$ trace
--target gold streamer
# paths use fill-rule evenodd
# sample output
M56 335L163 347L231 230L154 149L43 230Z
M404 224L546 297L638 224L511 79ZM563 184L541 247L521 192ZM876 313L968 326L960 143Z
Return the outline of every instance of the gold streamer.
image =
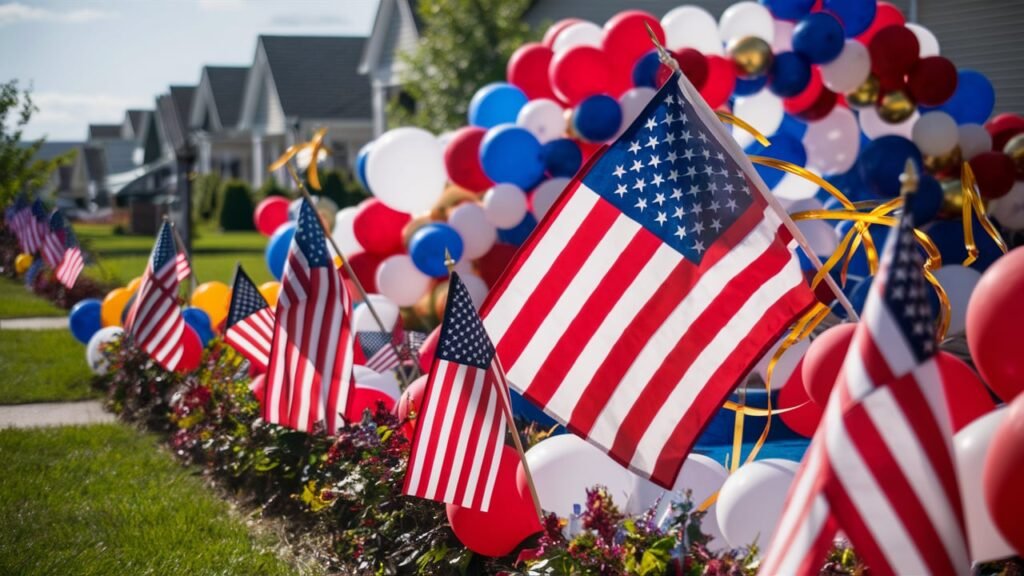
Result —
M745 131L755 138L759 143L766 147L771 146L770 140L750 124L738 117L730 113L722 111L715 111L718 118L724 123L738 127Z
M969 256L963 261L963 266L969 266L978 259L979 251L975 242L972 221L972 212L976 214L983 229L996 243L1003 253L1007 253L1007 245L986 215L985 208L977 191L975 177L969 163L964 161L961 178L963 199L962 206L963 227L965 246Z
M310 141L291 145L270 165L269 169L270 173L283 167L287 164L300 152L306 149L311 151L310 161L306 171L308 180L311 187L315 190L321 190L321 186L318 173L317 160L320 151L323 150L329 154L330 150L322 143L327 131L327 128L319 128Z

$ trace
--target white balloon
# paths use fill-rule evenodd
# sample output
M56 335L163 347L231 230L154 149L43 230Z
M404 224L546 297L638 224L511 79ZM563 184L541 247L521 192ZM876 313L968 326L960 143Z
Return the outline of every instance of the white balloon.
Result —
M619 97L619 101L623 117L619 132L625 131L633 122L657 93L653 88L647 87L637 87L629 89Z
M552 100L544 98L539 98L528 102L520 109L517 119L516 124L532 133L537 139L542 144L565 135L566 123L563 106Z
M805 220L797 222L797 226L807 240L812 250L819 256L831 256L838 246L839 242L838 234L834 228L826 222L821 220Z
M447 148L448 145L451 141L455 135L455 131L449 130L438 135L437 139L443 148Z
M842 51L836 59L819 67L824 85L834 92L843 93L849 92L855 89L865 81L870 73L871 67L870 55L866 46L858 41L851 39L846 40Z
M900 123L892 124L881 119L874 107L868 107L859 111L859 120L862 131L871 139L875 139L887 135L898 135L911 140L913 136L913 129L914 125L920 117L920 113L916 110L912 116Z
M556 177L543 182L535 188L532 194L532 211L537 220L541 220L558 198L567 185L572 181L568 178L560 177Z
M772 459L753 461L742 466L727 478L720 491L717 503L717 519L725 539L732 548L739 548L756 542L762 552L769 549L779 519L782 513L787 494L795 474L790 463Z
M811 181L805 178L799 177L793 174L786 173L777 185L771 190L772 194L785 204L815 197L819 189L818 185ZM817 174L817 170L808 170Z
M488 252L497 240L497 232L495 227L487 218L486 212L482 206L473 202L465 202L454 209L449 215L448 224L458 232L463 242L463 260L473 260L482 256Z
M401 395L401 389L393 370L385 373L379 373L365 366L359 365L353 365L353 374L357 387L370 388L381 392L389 396L397 403Z
M1010 192L1000 198L994 199L989 202L989 214L998 220L999 224L1007 229L1016 231L1024 230L1024 181L1017 181L1014 185Z
M760 38L771 44L774 39L775 26L772 14L766 7L756 2L744 1L732 5L724 11L719 21L718 29L722 42L727 45L733 40L751 36Z
M109 366L109 362L102 349L107 344L119 338L124 334L124 330L118 326L108 326L99 330L92 335L89 340L86 347L86 358L88 365L94 374L101 375L106 374Z
M981 124L964 124L958 126L959 137L959 144L963 159L969 160L981 153L991 151L992 149L992 138L988 131Z
M950 324L947 332L951 335L963 333L965 326L967 306L974 289L981 277L980 272L957 264L950 264L942 267L934 272L934 276L945 290L951 306Z
M478 310L483 303L489 293L489 289L485 281L475 274L471 273L459 272L459 277L469 293L470 297L475 308Z
M987 451L995 431L1007 413L1005 405L979 418L962 429L954 437L954 446L959 483L972 562L978 562L992 560L1014 555L1014 551L994 525L985 500L982 475Z
M804 339L794 344L783 353L773 369L771 386L773 390L781 389L792 375L800 361L806 353L810 344L808 340ZM784 340L780 339L759 361L754 369L763 380L767 380L767 371L768 365Z
M733 113L738 117L743 119L763 134L774 134L782 124L785 114L783 100L768 90L762 90L753 95L736 97ZM754 137L747 131L737 126L732 131L735 140L744 148L754 142Z
M912 140L916 144L923 154L931 156L942 156L953 150L959 142L959 130L956 122L948 113L941 111L932 111L922 115L912 128Z
M807 167L821 174L837 174L844 173L851 169L855 163L859 152L860 142L860 131L856 116L847 108L837 106L826 116L818 121L809 123L802 142L807 153Z
M923 58L940 55L940 45L935 35L929 30L920 24L914 23L906 23L905 25L917 38L919 45L919 57Z
M777 54L784 52L792 51L792 37L796 23L784 20L774 20L774 39L772 43L772 53Z
M376 274L376 282L379 292L399 306L412 306L430 289L432 278L419 270L407 254L400 254L391 256L382 261L378 267Z
M353 226L355 217L358 212L358 207L352 206L338 211L336 215L332 236L342 253L348 256L360 252L364 250L355 235Z
M383 324L384 331L389 331L393 329L400 316L400 311L397 304L382 294L368 294L367 298ZM374 318L366 302L361 302L355 306L352 316L352 329L356 332L378 332L382 330Z
M586 21L581 21L570 25L561 31L557 36L552 46L553 53L557 55L577 46L592 46L601 48L604 37L604 32L603 28L592 22Z
M506 229L513 228L522 222L528 210L527 198L524 192L515 185L507 183L498 183L485 193L483 200L483 207L489 221L497 228Z
M447 181L447 173L444 161L444 148L434 135L423 129L412 127L403 127L388 131L375 141L367 159L366 177L370 188L375 197L394 210L407 213L418 213L428 211L442 195Z
M703 8L691 5L686 5L672 9L662 18L661 23L666 36L666 48L673 50L679 50L685 48L693 48L707 55L723 55L723 43L718 31L718 24L713 16Z
M563 518L570 518L574 504L586 505L586 490L598 485L605 486L614 502L621 506L628 501L632 486L631 473L613 460L599 449L573 434L564 434L550 437L534 445L525 454L535 485L542 509L554 513Z

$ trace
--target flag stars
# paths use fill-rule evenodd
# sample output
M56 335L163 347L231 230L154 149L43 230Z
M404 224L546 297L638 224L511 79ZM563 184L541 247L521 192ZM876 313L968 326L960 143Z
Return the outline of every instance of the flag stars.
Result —
M699 186L695 185L692 185L689 190L688 194L695 197L700 194L700 190Z
M630 170L635 172L639 172L643 169L643 165L641 161L637 160L634 160Z
M677 219L682 219L685 213L684 210L685 209L681 206L677 206L674 210L674 212L673 217Z
M660 206L663 205L666 199L664 194L660 192L656 193L655 197L656 198L652 201Z
M676 120L675 119L675 118L673 114L674 113L668 112L665 117L661 122L661 124L669 125Z
M726 207L730 209L730 211L734 213L736 210L738 206L736 200L732 199L731 199L726 203Z
M653 131L656 127L657 125L657 121L652 117L647 119L647 121L645 125L646 128Z
M634 206L640 210L642 212L646 209L647 205L647 202L645 198L642 197L637 200L637 202Z
M699 216L703 211L703 206L699 203L694 203L691 209L691 213Z
M709 150L705 148L703 148L700 153L704 158L705 160L709 159L709 158L711 154ZM708 166L709 169L712 169L711 166Z
M679 179L680 176L678 170L671 170L667 179L670 181L675 182Z
M692 136L690 131L682 131L680 137L683 141L688 143L691 140ZM684 119L685 119L685 114L683 115Z
M613 170L613 175L618 178L622 178L623 176L626 172L623 165L617 165L614 171Z
M717 234L721 229L723 227L720 219L713 219L711 224L709 225L714 231Z
M643 178L637 178L635 183L633 187L635 190L639 190L642 193L647 184Z
M671 150L667 155L666 160L667 162L671 162L673 163L677 161L678 157L677 152L676 154L675 150Z
M624 184L618 184L614 193L620 197L620 198L624 196L627 192L627 186Z
M708 139L706 135L703 131L699 130L698 129L698 134L697 138L703 143L707 143Z
M683 197L682 189L680 188L673 188L671 196L672 201L673 200L678 200Z
M695 154L692 149L687 148L683 154L683 158L688 161L691 161ZM696 174L695 168L692 166L690 166L689 169L694 174Z
M713 211L717 213L718 212L720 208L720 203L716 200L714 200L709 204L708 209Z
M652 184L656 186L660 186L664 181L664 180L663 176L659 173L655 173L652 180Z
M686 229L682 226L677 226L673 236L675 236L681 240L687 236Z
M659 211L655 220L659 225L664 225L667 219L666 213L665 212L661 212Z
M715 154L715 158L719 161L724 161L725 160L724 155L722 152L718 152Z
M638 140L635 140L630 143L630 145L628 149L630 153L637 154L642 149Z
M692 248L695 252L696 251L699 256L701 254L705 251L705 247L703 242L699 240L697 240Z
M691 178L691 179L696 178L696 177L698 173L695 167L691 166L687 169L687 173L684 175ZM688 150L687 152L692 152Z
M651 155L649 160L648 165L653 167L656 168L662 163L662 161L658 155Z
M704 223L698 220L694 224L693 229L692 231L698 234L702 234L704 231Z
M650 136L648 140L649 141L645 144L645 148L646 147L654 149L658 146L658 141L656 137L654 136Z
M667 132L664 141L666 144L671 145L677 140L677 138L674 133L670 132Z
M734 190L734 186L731 182L727 182L723 188L723 191L731 195L732 194Z

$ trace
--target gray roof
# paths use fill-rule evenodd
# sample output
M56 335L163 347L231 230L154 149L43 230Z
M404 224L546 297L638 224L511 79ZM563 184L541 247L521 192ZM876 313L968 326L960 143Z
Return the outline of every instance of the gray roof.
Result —
M122 124L89 124L88 129L88 140L105 139L120 139L122 136Z
M318 119L371 119L371 97L369 81L357 72L366 37L317 37L261 36L260 39L285 116Z
M205 70L213 97L219 119L222 127L233 127L238 123L242 104L249 67L206 66Z
M33 157L40 160L49 160L72 150L79 148L84 143L77 141L45 141ZM31 146L33 142L22 142L19 144L23 147Z
M192 107L192 103L196 90L196 86L170 86L170 96L173 101L178 121L181 126L187 126L189 121L189 115Z
M97 146L91 145L87 145L82 147L88 178L92 181L102 181L107 175L105 155L103 149Z
M143 129L143 125L147 119L147 115L151 114L152 110L137 110L131 109L126 112L127 119L131 127L133 137L137 139L140 135Z
M192 102L195 92L195 86L171 86L169 94L158 96L156 100L158 119L163 129L163 133L168 142L174 150L183 150L188 141L188 129Z

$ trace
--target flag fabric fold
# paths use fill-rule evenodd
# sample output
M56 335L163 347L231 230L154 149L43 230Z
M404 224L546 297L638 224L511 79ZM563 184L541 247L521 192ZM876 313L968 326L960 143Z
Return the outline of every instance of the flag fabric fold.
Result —
M61 260L55 270L55 275L59 282L69 289L73 288L85 266L84 258L76 237L71 226L67 225L64 231L64 245Z
M40 250L45 236L49 230L49 220L46 212L45 207L40 199L36 198L32 203L23 227L25 239L24 245L26 253L35 254Z
M260 372L266 371L273 337L275 316L273 311L250 278L239 263L236 270L224 335L225 341L252 363Z

